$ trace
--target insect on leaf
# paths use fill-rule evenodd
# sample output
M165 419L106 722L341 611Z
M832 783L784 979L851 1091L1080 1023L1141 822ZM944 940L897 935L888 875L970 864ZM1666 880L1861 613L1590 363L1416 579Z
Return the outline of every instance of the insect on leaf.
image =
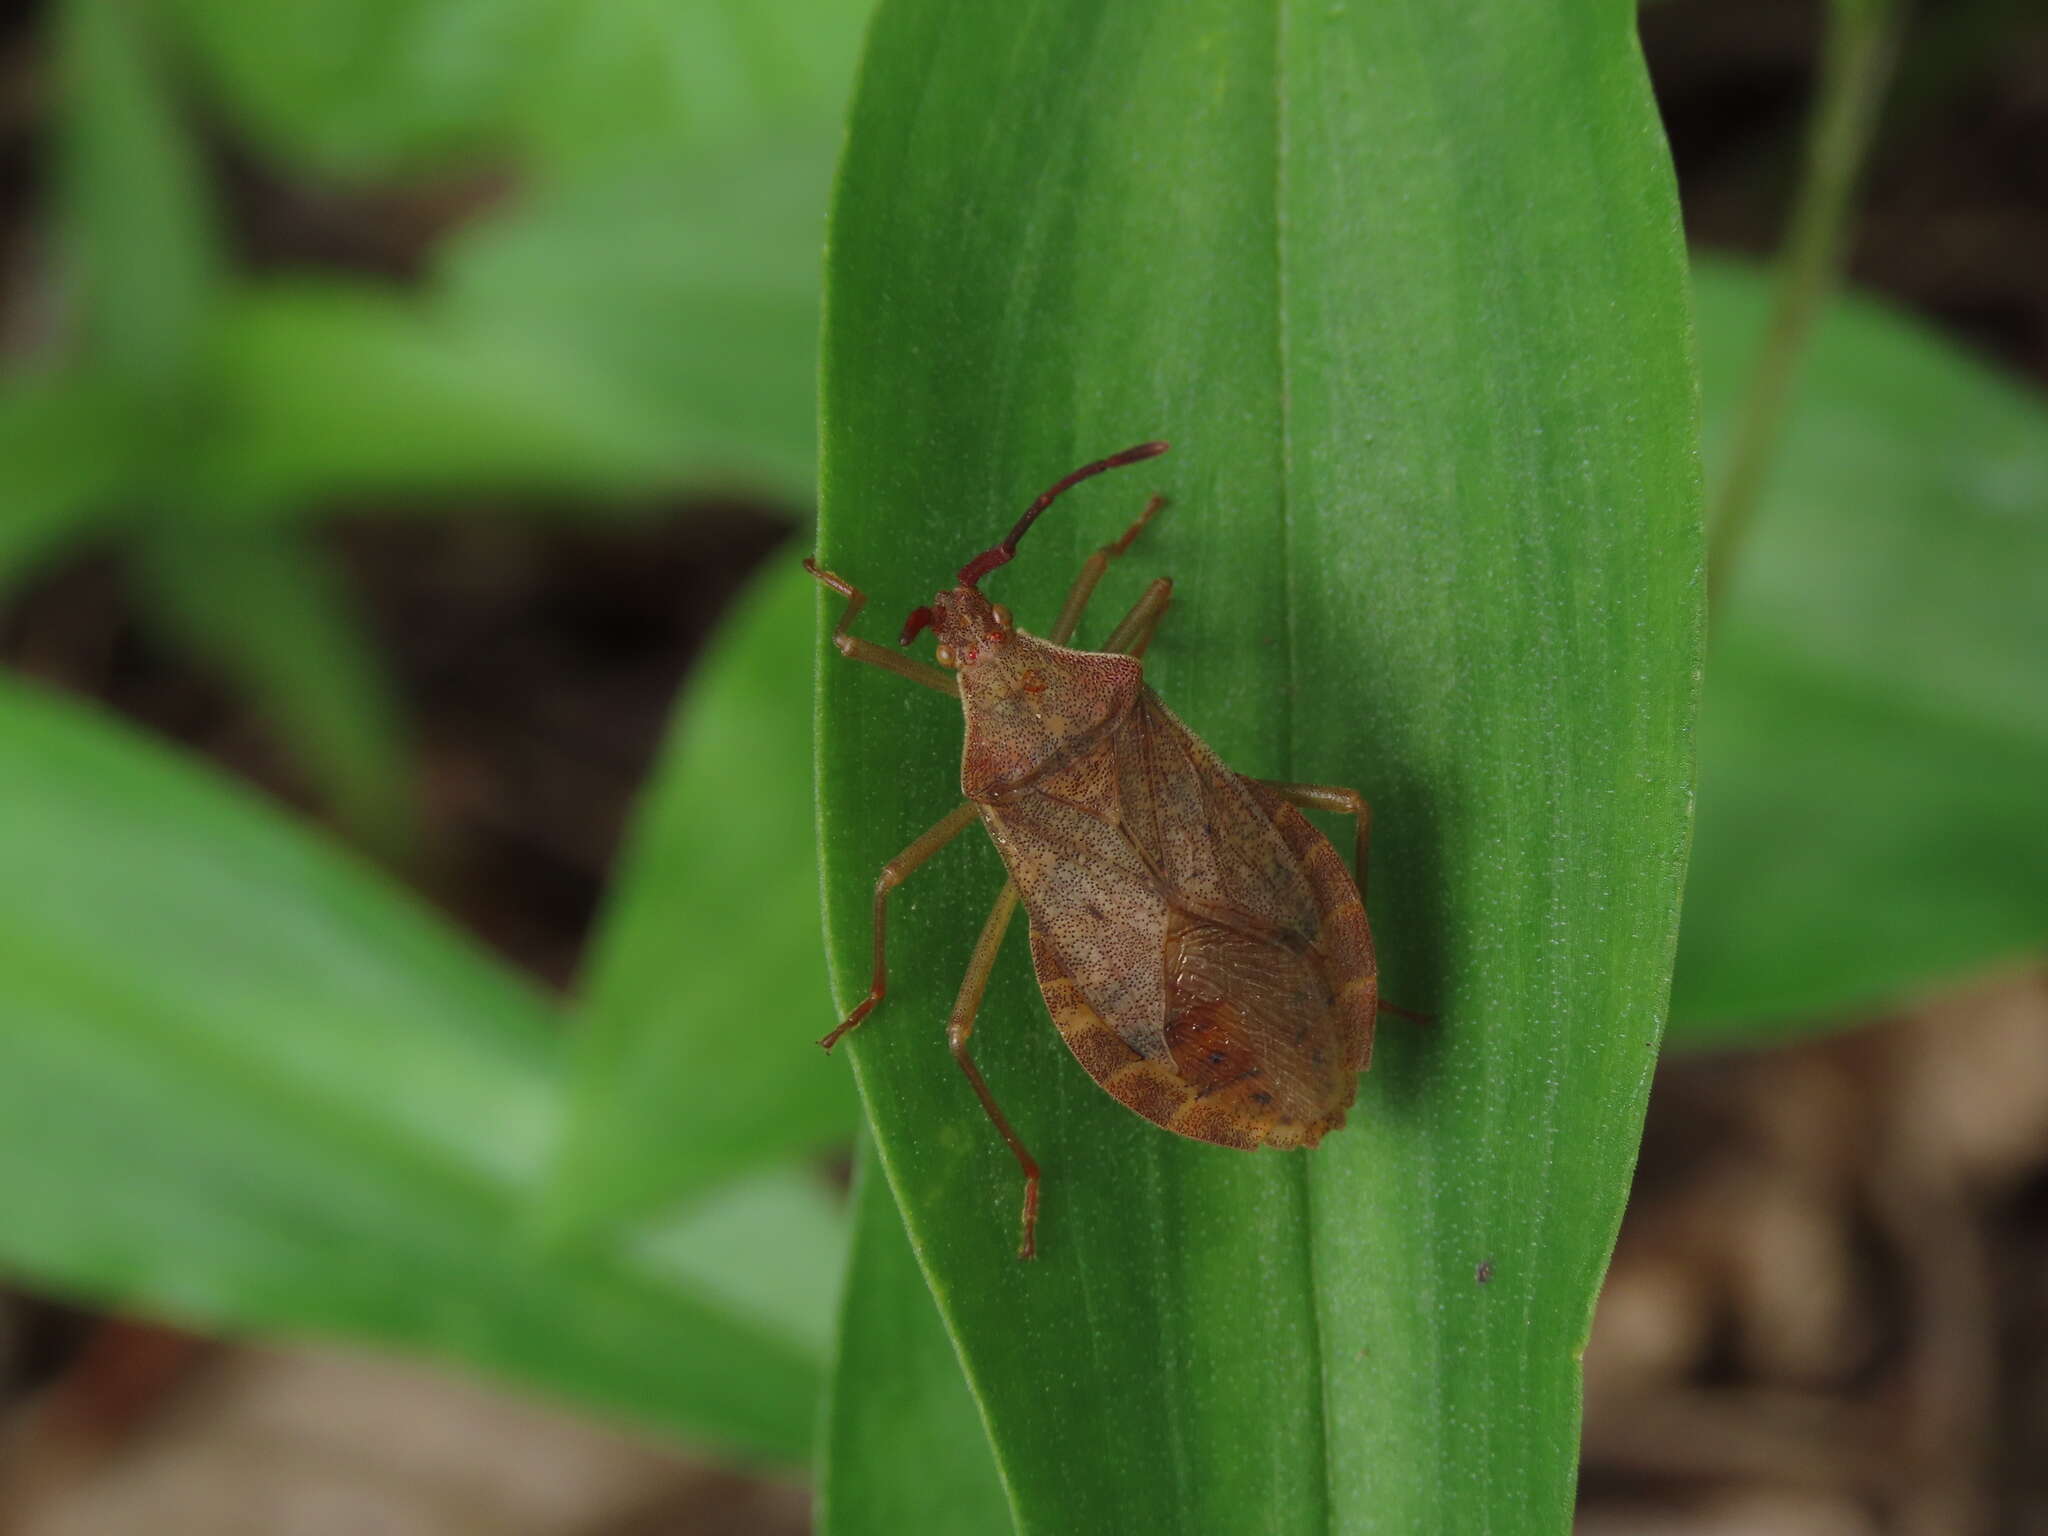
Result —
M1145 672L1175 713L1239 773L1358 787L1376 807L1372 913L1385 997L1437 1018L1427 1030L1387 1019L1349 1124L1313 1152L1235 1151L1171 1136L1106 1097L1059 1042L1015 933L996 967L974 1041L987 1080L1047 1172L1038 1262L1013 1258L1017 1171L946 1052L943 1020L1002 868L985 838L965 837L911 877L891 917L892 991L849 1042L889 1181L980 1404L1023 1530L1565 1530L1576 1463L1579 1349L1625 1195L1668 984L1686 836L1700 604L1694 393L1674 192L1626 5L1480 3L1451 7L1046 0L992 9L892 0L873 29L833 216L824 379L823 563L872 594L862 630L881 642L1059 473L1128 444L1162 437L1175 452L1069 492L985 586L1041 633L1084 554L1118 535L1153 491L1171 502L1105 581L1080 641L1095 645L1153 574L1177 583ZM841 1007L865 988L875 872L959 800L960 712L951 702L823 651L820 755L829 934ZM834 1471L843 1479L919 1477L919 1446Z

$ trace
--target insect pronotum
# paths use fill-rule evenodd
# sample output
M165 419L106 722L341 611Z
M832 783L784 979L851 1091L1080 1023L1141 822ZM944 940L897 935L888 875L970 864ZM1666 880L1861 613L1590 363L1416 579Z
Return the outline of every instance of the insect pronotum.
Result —
M979 590L982 579L1014 557L1019 540L1055 498L1082 479L1167 452L1167 443L1147 442L1073 471L1037 498L1003 541L970 559L951 588L909 614L900 644L929 627L937 638L936 666L851 634L866 595L809 559L805 568L848 601L831 638L841 653L960 699L965 717L961 804L884 866L873 895L873 979L867 996L821 1043L828 1051L886 995L885 932L889 893L977 817L998 848L1009 874L978 940L947 1028L952 1053L1025 1176L1020 1257L1034 1256L1041 1170L996 1102L968 1049L974 1022L997 953L1019 900L1027 910L1035 974L1056 1026L1083 1067L1109 1093L1146 1119L1182 1135L1230 1148L1311 1147L1343 1122L1371 1053L1377 1004L1375 955L1363 907L1371 809L1354 789L1258 780L1234 773L1145 686L1140 660L1170 602L1171 580L1156 578L1095 652L1067 647L1098 582L1164 503L1155 496L1121 537L1089 556L1044 639L1023 631ZM1300 805L1356 817L1355 882L1330 844L1295 808Z

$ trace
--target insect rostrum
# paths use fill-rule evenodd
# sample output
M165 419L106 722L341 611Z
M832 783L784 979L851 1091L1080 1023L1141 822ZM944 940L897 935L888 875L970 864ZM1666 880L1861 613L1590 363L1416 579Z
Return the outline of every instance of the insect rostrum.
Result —
M968 1041L993 962L1019 899L1026 909L1033 966L1053 1021L1083 1067L1109 1093L1146 1119L1184 1136L1230 1148L1311 1147L1343 1122L1372 1049L1378 976L1363 902L1371 810L1354 789L1268 782L1233 773L1144 683L1141 656L1170 604L1171 581L1156 579L1095 652L1067 647L1099 579L1164 503L1156 496L1120 538L1089 556L1045 638L1026 633L980 591L980 581L1014 556L1019 539L1054 499L1079 480L1167 452L1154 441L1081 467L1039 496L1004 540L967 562L951 588L908 616L901 643L929 627L937 641L937 667L851 634L865 595L807 559L812 574L849 600L832 637L840 652L959 698L965 717L961 804L885 866L874 893L874 975L868 995L821 1043L828 1049L869 1014L886 993L885 930L888 893L977 817L997 846L1009 875L978 941L948 1026L952 1052L1026 1176L1020 1257L1034 1256L1040 1172L973 1062ZM1299 813L1302 805L1356 817L1356 882L1328 841Z

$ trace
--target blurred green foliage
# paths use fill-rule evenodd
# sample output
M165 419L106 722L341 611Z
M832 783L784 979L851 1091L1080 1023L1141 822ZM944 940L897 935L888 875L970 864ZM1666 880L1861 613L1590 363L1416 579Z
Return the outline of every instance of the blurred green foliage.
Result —
M0 689L0 839L10 874L0 885L0 972L6 976L0 1072L0 1257L45 1284L221 1329L335 1333L463 1360L762 1455L793 1461L805 1452L822 1361L812 1318L829 1305L830 1287L791 1297L783 1276L830 1274L844 1225L836 1211L760 1191L779 1217L747 1245L716 1245L754 1272L716 1284L675 1259L659 1229L629 1232L590 1250L544 1256L530 1241L527 1216L545 1177L566 1095L563 1040L551 1006L388 882L234 785L80 709L11 683Z
M806 1044L830 1022L802 756L812 691L811 594L785 551L690 683L572 1008L543 1000L356 858L122 725L9 684L0 695L0 1262L45 1286L225 1330L336 1333L509 1375L758 1457L802 1458L825 1377L847 1216L801 1160L854 1125L847 1083ZM707 485L810 500L823 208L866 0L325 0L284 8L224 0L62 0L51 9L50 326L0 381L0 596L84 549L119 551L149 623L258 700L352 840L390 863L418 848L405 720L318 529L365 504L429 515L485 497L539 514L625 519ZM2035 949L2048 925L2043 567L2048 567L2048 413L2039 397L1877 305L1850 301L1821 322L1706 664L1698 832L1680 936L1672 1037L1768 1043ZM828 1440L832 1530L883 1529L1002 1498L947 1336L924 1291L935 1227L914 1252L873 1168L863 1181ZM218 183L218 138L280 177L350 190L395 184L469 212L431 245L418 281L242 268ZM1696 295L1711 470L1764 312L1760 278L1706 265ZM1033 487L958 496L1008 450L942 455L943 501L902 485L858 513L918 523L913 561L870 574L926 586L964 544L939 532ZM1452 132L1425 114L1350 159L1399 188L1422 184ZM1066 235L1164 284L1187 276L1176 245L1098 224ZM1445 413L1461 485L1483 471L1491 406L1477 395ZM1398 405L1444 379L1398 347L1354 354ZM1205 525L1172 532L1175 555L1250 570L1262 547ZM1070 425L1094 447L1112 367L1098 355L1073 368ZM1364 758L1316 768L1398 806L1431 783ZM1066 301L1023 259L986 276L1036 325ZM1174 158L1196 135L1167 131L1129 148L1167 190L1216 172ZM889 242L955 248L972 199L887 231ZM998 363L954 387L1003 434L1013 381ZM898 951L899 977L942 994L961 957L947 947ZM1563 196L1522 235L1524 267L1572 242ZM868 366L924 385L943 327ZM929 1135L979 1139L972 1100L955 1091ZM931 1029L899 1016L897 1047L947 1068ZM1386 826L1382 857L1414 868L1414 817ZM1448 308L1410 314L1415 345L1450 331ZM951 73L899 85L900 106L959 86ZM1415 507L1446 519L1461 500L1438 484ZM1568 118L1591 85L1567 78L1550 110ZM1386 922L1411 941L1434 914L1405 908ZM1241 277L1265 257L1247 240L1221 266ZM1520 658L1503 655L1473 674L1503 686ZM969 1214L1001 1227L1008 1185ZM1360 543L1355 576L1401 552ZM1315 378L1349 365L1302 342ZM1505 1184L1537 1168L1496 1147ZM1448 202L1441 232L1479 239ZM1424 208L1391 192L1369 212ZM907 1458L897 1426L927 1426ZM1510 324L1501 357L1533 342Z
M61 0L47 39L58 89L50 214L58 227L55 328L0 384L0 593L83 548L119 551L150 623L253 693L356 842L400 862L416 848L404 727L381 663L313 531L353 505L457 506L485 495L557 514L635 515L694 486L745 487L800 503L811 480L817 258L837 104L849 80L864 3L548 6L339 3L274 12L231 4ZM797 1460L809 1439L846 1221L788 1153L851 1121L843 1077L814 1068L815 1117L762 1122L745 1096L660 1142L651 1206L674 1205L681 1165L698 1160L690 1209L552 1246L538 1240L558 1144L584 1103L561 1015L379 875L121 726L13 686L0 693L0 830L10 877L0 895L1 1261L50 1285L218 1328L330 1332L464 1360L761 1456ZM745 741L760 663L744 630L738 664L714 664L699 729L663 772L675 787L613 926L646 1003L664 994L665 916L724 917L736 962L761 921L794 914L759 967L817 977L804 1019L823 1007L800 702L779 744ZM434 248L421 282L239 270L195 101L283 175L508 187ZM735 906L699 862L767 852L744 826L776 836L788 886ZM809 594L779 600L776 670L809 652ZM592 988L593 1046L618 1008L620 965L607 961ZM747 1031L724 1031L744 1063L781 1064ZM771 762L796 798L769 799L754 763ZM699 964L700 982L760 975Z
M784 550L709 654L649 788L581 987L574 1112L559 1151L545 1224L560 1233L585 1233L704 1191L744 1168L830 1147L851 1132L857 1113L846 1073L825 1067L812 1044L830 1007L819 927L810 766L814 584L791 551Z
M1770 1039L1842 1022L2038 948L2048 929L2048 601L2048 402L1917 324L1863 298L1837 302L1818 326L1758 513L1712 627L1701 734L1700 809L1673 996L1673 1037L1688 1044ZM1695 278L1711 463L1720 464L1736 399L1766 327L1766 286L1756 273L1703 262Z
M836 107L848 84L864 2L789 0L763 5L367 3L349 0L275 10L193 0L148 10L115 0L62 0L50 40L59 87L53 212L61 232L58 335L0 386L0 488L0 593L89 540L132 553L163 623L262 702L311 779L360 838L394 857L413 847L402 719L346 599L306 540L316 519L373 497L424 507L487 495L600 515L651 506L693 485L741 486L797 504L808 499L813 451L810 357L818 321L816 266ZM247 149L300 175L434 178L443 186L514 179L515 189L434 249L425 281L405 288L308 272L252 276L237 270L188 97L198 95L250 135ZM232 616L236 643L224 645L207 607Z

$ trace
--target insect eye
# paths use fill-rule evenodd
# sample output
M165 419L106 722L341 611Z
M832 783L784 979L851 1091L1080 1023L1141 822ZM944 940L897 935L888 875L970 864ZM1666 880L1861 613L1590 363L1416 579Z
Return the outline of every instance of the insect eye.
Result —
M1011 612L1007 606L998 604L993 607L992 614L995 623L999 629L1006 630L1011 629L1013 622Z
M950 668L955 667L956 661L953 649L950 645L941 643L935 647L935 659L940 666Z

